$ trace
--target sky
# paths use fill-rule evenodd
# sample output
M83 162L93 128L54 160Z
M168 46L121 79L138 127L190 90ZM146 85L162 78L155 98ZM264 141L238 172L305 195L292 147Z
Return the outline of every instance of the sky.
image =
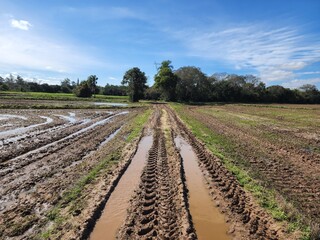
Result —
M237 74L254 74L268 85L280 85L290 88L297 88L305 84L313 84L320 88L320 0L314 0L204 0L200 1L182 0L143 0L139 1L119 0L115 1L81 0L0 0L0 75L4 76L8 74L21 75L24 79L58 85L64 78L85 80L91 74L98 75L98 85L120 84L124 73L132 67L139 67L148 76L148 84L152 86L154 76L160 63L165 60L171 60L174 69L186 66L197 66L208 76L216 73L225 72Z

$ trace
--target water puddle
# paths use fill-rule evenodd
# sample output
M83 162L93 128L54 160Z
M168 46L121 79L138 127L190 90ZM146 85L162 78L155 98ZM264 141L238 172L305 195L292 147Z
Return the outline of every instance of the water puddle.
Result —
M0 120L7 120L11 118L18 118L23 120L27 120L27 117L22 116L18 115L8 114L0 114Z
M120 180L118 184L115 188L106 204L106 205L100 218L97 222L95 226L93 231L90 236L90 240L115 239L118 230L121 225L125 220L127 214L127 210L130 204L130 200L134 191L137 187L140 181L140 177L144 166L146 162L148 152L152 146L153 138L152 136L143 137L138 146L138 150L133 158L131 163Z
M121 115L127 114L128 112L126 111L124 111L108 117L104 119L94 123L86 127L81 129L76 132L69 135L63 138L45 145L38 148L25 153L10 160L10 161L14 162L15 161L19 158L23 158L28 156L28 155L47 150L47 148L60 143L66 140L71 139L83 133L96 127L96 126L105 124L112 121L114 117ZM4 172L9 170L9 168L5 169L4 170L0 169L0 173Z
M180 153L183 159L183 163L185 171L186 177L186 181L189 192L189 201L190 211L198 239L223 240L231 239L231 237L227 234L228 226L225 222L223 215L219 211L214 205L204 181L203 175L199 166L198 167L197 159L196 155L189 144L185 140L180 137L176 137L175 142L176 146L180 149Z
M123 107L128 106L128 104L122 103L105 102L95 102L92 104L99 106L107 105L110 106L118 106Z
M106 137L104 141L102 142L101 143L98 149L99 149L114 138L121 129L123 127L121 127L118 129L107 137Z
M0 137L3 138L7 137L8 136L18 134L22 134L28 131L33 128L48 124L53 122L53 119L49 117L43 116L38 116L41 118L46 120L45 122L37 124L32 125L25 127L16 128L14 129L1 132L0 133Z
M73 123L77 122L77 120L75 116L75 113L71 112L68 113L69 115L70 116L66 115L54 115L57 116L65 120L71 122L69 123Z

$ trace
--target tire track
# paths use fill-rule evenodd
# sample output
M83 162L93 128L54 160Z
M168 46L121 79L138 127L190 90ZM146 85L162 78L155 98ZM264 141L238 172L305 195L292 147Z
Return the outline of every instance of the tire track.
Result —
M233 231L239 231L236 233L247 239L267 239L274 240L283 238L283 233L277 230L281 229L276 226L274 222L268 214L257 205L249 194L245 191L243 189L233 174L226 169L220 159L216 158L213 154L206 150L205 145L198 141L195 137L170 108L166 106L166 109L170 116L171 120L176 126L174 129L186 139L193 148L198 158L204 174L213 192L213 200L222 200L220 204L219 204L228 215L235 228Z
M132 205L128 211L128 216L126 221L120 230L117 237L119 239L195 239L196 236L191 225L187 208L185 191L182 176L182 171L181 160L175 155L174 159L168 156L166 143L164 134L160 128L161 124L159 115L157 122L152 146L149 153L146 165L141 176L141 182L137 191L132 200Z

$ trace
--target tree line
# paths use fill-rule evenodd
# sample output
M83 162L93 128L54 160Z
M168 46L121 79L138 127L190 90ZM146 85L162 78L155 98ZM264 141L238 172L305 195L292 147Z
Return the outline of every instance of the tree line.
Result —
M267 87L258 77L251 75L246 75L226 74L223 78L213 75L209 77L198 68L193 66L187 66L174 70L170 60L162 62L154 78L154 85L149 88L145 86L146 80L144 72L141 72L139 68L132 68L125 74L123 84L128 84L129 91L135 92L134 85L139 85L141 90L145 94L139 93L140 99L144 98L150 100L158 100L162 99L168 101L191 102L233 102L256 103L309 103L311 104L320 103L320 92L315 85L306 84L298 89L291 89L278 85L271 86ZM136 101L136 98L130 98L132 101ZM140 84L133 83L140 81Z
M103 87L97 85L98 76L94 75L90 75L86 80L74 82L67 78L61 81L61 85L50 85L46 83L41 84L36 82L25 81L21 76L15 77L11 75L5 78L0 77L0 91L27 91L57 93L55 92L72 93L79 97L91 97L95 94L114 95L123 96L128 95L131 102L135 102L141 99L152 100L159 100L185 102L233 102L256 103L309 103L311 104L320 103L320 92L315 85L306 84L297 89L291 89L278 85L271 86L267 87L258 77L251 75L247 75L225 74L221 76L216 74L209 76L202 72L200 68L192 66L185 66L178 69L174 70L170 60L162 62L154 78L154 83L152 87L147 86L147 78L144 72L137 67L129 69L124 75L120 86L107 84Z
M105 87L98 86L97 83L98 77L95 75L91 75L85 80L75 82L67 78L63 79L60 84L50 84L38 82L35 78L33 81L27 81L23 79L20 75L14 76L11 74L4 78L0 76L0 91L6 91L29 92L36 92L59 93L73 93L77 96L82 97L90 97L95 94L114 95L123 96L127 95L127 87L122 85L121 86L106 84Z

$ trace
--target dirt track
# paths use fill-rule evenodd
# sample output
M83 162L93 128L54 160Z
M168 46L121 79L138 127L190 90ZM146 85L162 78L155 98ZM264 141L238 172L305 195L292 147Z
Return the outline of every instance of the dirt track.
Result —
M132 201L132 205L128 212L129 214L125 224L120 231L118 235L118 239L195 239L196 236L190 222L189 213L187 208L185 187L183 179L181 162L177 156L168 156L168 152L169 146L166 146L164 133L161 127L161 108L156 111L157 116L157 120L154 131L154 137L153 144L149 152L147 163L142 174L139 189Z
M182 157L173 139L178 136L186 140L192 147L198 159L208 192L216 206L224 216L229 227L227 236L233 239L285 239L293 237L285 234L284 227L278 224L256 203L251 195L242 188L234 176L225 168L220 159L212 155L206 148L190 131L171 108L163 104L154 105L153 114L140 137L125 146L118 140L110 144L105 142L107 137L128 123L138 110L127 112L118 110L113 112L75 110L76 120L72 120L74 114L52 111L40 114L52 117L52 122L38 126L24 133L11 136L12 141L2 141L2 152L0 166L1 201L0 218L0 239L10 238L15 239L39 238L39 233L49 230L51 223L45 220L49 211L61 201L63 193L67 190L107 155L120 148L122 152L119 162L106 170L84 189L80 201L69 207L64 203L67 207L60 212L66 218L56 231L52 231L50 239L88 239L93 228L111 194L133 158L141 137L151 131L153 132L153 143L148 155L136 190L131 200L127 216L117 234L117 239L197 239L197 229L194 227L188 201L188 190ZM27 116L35 115L27 119L15 118L16 126L20 126L27 120L29 126L43 123L44 119L38 119L34 111L25 111ZM123 139L128 132L120 132L114 139ZM14 128L14 124L6 127L6 131ZM72 116L70 119L55 115Z

